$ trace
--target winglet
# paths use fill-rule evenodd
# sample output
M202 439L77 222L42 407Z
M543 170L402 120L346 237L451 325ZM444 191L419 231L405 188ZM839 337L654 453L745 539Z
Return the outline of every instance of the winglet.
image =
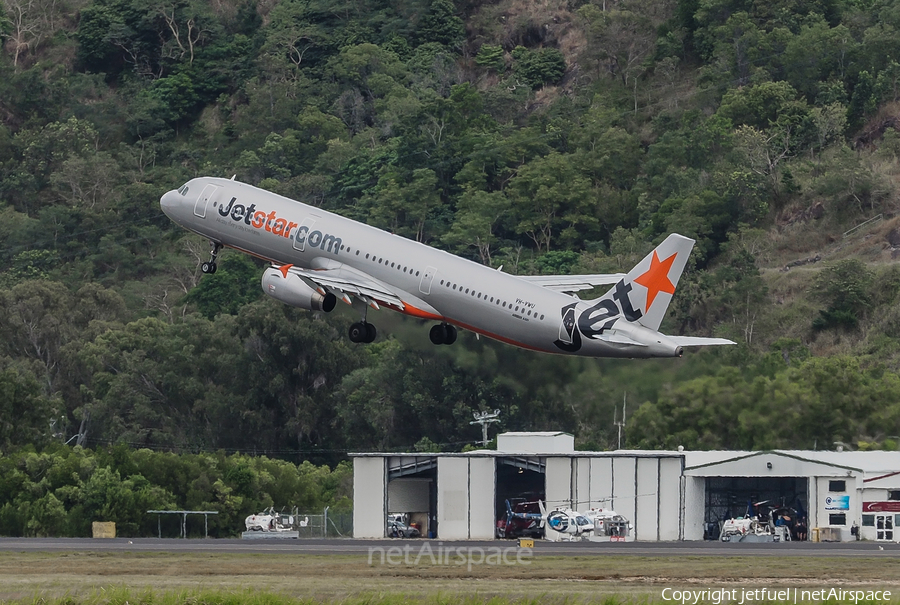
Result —
M289 264L278 267L278 269L286 280L288 273L290 269L293 265Z

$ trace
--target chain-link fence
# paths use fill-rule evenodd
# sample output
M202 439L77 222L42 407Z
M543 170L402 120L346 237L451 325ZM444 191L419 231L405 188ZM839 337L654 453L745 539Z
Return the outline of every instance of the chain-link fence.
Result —
M299 538L329 538L352 537L353 533L352 518L352 513L341 513L326 511L320 514L295 513L296 522L295 528L299 533Z

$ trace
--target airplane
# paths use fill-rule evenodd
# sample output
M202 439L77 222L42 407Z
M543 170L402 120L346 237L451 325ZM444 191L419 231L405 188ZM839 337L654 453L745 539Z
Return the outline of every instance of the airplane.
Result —
M308 310L331 312L339 300L358 309L363 317L348 329L352 343L373 343L378 331L367 320L368 309L385 307L407 315L436 322L429 331L430 340L436 345L449 345L457 340L457 327L521 348L548 353L594 357L633 358L680 357L687 346L735 344L727 339L663 335L658 330L695 241L672 233L627 274L545 276L516 276L329 212L232 179L199 176L160 197L161 210L174 222L210 241L211 259L200 266L204 274L215 274L220 249L229 247L270 262L260 281L265 293L283 303ZM613 285L603 296L590 300L578 299L574 293L601 285Z

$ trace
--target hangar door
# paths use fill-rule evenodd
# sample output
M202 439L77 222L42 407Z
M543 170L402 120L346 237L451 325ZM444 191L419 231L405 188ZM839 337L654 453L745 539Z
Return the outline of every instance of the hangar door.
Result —
M507 515L507 500L516 512L538 513L537 501L546 501L546 461L543 457L521 456L508 456L497 458L496 476L495 521L501 529L497 534L508 538L527 537L543 537L543 531L539 526L531 527L531 523L519 522L511 523L509 535L506 531Z
M419 528L423 537L435 537L437 530L436 505L436 476L437 462L435 457L392 457L389 464L387 494L387 514L397 516L404 516L409 524Z
M770 513L789 517L792 529L802 517L808 524L808 479L804 477L706 477L706 491L704 539L718 540L723 521L733 518L742 518L746 515L760 516L762 520L767 519ZM792 531L795 540L798 536L798 532Z

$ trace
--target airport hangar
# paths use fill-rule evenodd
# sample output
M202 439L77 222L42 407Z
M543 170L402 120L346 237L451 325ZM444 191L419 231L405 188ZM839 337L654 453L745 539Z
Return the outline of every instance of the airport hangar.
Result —
M684 451L620 450L605 452L575 451L573 436L559 431L498 434L498 449L456 453L354 453L354 538L384 538L387 514L404 512L423 529L423 535L444 540L494 539L496 522L505 512L505 499L521 496L544 499L549 507L566 506L582 511L591 508L611 508L631 521L636 541L699 540L718 537L715 529L723 519L744 516L749 502L769 501L795 508L808 519L809 538L846 541L856 538L851 528L858 526L861 539L900 542L900 531L893 530L900 522L900 452L786 451Z

